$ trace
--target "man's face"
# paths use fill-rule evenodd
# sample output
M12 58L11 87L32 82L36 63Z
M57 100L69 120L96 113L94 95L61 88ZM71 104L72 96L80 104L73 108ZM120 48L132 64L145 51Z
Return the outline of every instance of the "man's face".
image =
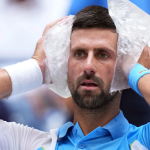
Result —
M82 29L74 30L71 36L70 54L68 64L68 85L71 92L73 98L77 105L83 108L89 109L93 109L98 108L105 104L109 102L110 100L114 95L111 95L109 92L114 71L114 68L117 56L117 46L118 34L113 31L106 29L93 28L91 29Z

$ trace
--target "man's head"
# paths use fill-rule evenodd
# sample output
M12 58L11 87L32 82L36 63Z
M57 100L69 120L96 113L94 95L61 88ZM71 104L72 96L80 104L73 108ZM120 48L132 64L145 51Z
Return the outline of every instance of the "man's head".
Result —
M77 29L94 28L108 29L112 30L116 30L116 27L113 21L108 12L108 11L109 10L104 7L93 5L86 7L80 11L76 14L75 19L73 23L72 30L72 32Z
M115 33L116 28L111 18L108 13L107 9L100 6L90 6L85 8L76 14L75 20L73 24L71 38L70 50L70 54L68 64L68 85L75 103L80 107L87 109L94 109L99 108L106 104L108 104L114 96L109 93L111 83L113 76L115 63L117 56L117 40L118 36L116 32Z

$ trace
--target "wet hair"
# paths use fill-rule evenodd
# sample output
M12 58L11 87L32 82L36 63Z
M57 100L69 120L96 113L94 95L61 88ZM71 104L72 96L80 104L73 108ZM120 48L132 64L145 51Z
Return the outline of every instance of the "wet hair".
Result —
M86 7L80 11L76 14L75 19L73 23L72 30L72 32L77 29L94 28L98 28L109 29L116 30L116 27L113 21L108 12L108 11L109 10L104 7L95 5L91 5L91 6Z

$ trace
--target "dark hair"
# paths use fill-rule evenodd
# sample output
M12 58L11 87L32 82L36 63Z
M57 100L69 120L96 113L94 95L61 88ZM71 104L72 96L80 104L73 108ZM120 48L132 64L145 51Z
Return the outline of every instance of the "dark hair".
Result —
M116 27L113 21L108 12L108 11L109 10L104 7L95 5L91 5L91 6L86 7L80 11L76 14L75 19L73 23L72 30L73 32L76 29L93 28L95 27L98 28L111 29L116 30Z

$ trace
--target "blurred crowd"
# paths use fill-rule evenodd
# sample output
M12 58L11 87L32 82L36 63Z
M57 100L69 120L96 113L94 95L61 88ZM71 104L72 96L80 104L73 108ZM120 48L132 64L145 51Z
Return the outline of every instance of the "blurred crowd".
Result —
M0 42L0 68L9 65L29 59L32 57L37 42L41 37L44 29L47 24L59 18L63 17L67 15L71 4L71 0L43 0L45 1L37 0L6 0L4 1L0 1ZM72 117L64 102L65 100L49 90L47 86L42 86L42 87L33 91L14 96L4 100L0 101L0 119L8 121L13 121L39 129L44 131L48 131L52 128L56 128L61 126L67 121L72 119Z
M31 58L35 49L36 43L41 36L44 29L47 24L57 19L71 14L74 15L80 10L86 6L94 4L95 5L99 5L107 7L107 0L43 0L4 0L0 2L0 54L0 68L9 65L26 60ZM8 121L13 121L39 129L44 131L48 131L53 128L58 128L67 121L73 121L73 114L72 106L70 98L68 99L64 99L55 94L54 92L50 91L47 85L43 85L41 88L25 93L0 101L0 119ZM122 101L121 106L122 110L124 110L125 116L128 117L129 112L133 114L137 114L138 116L136 119L137 122L140 113L145 111L150 117L150 109L147 103L143 103L143 99L140 98L132 91L127 90L122 93L125 95L130 95L123 98L127 101ZM150 5L150 0L132 0L134 3L143 9L148 13L150 13L149 7ZM139 102L141 101L143 105L139 104L136 108L138 109L136 113L133 109L129 107L129 101L134 98L132 97L140 99ZM150 120L149 118L145 118L145 119L140 125ZM147 109L141 109L140 105L142 106ZM131 119L130 123L133 123ZM127 112L127 108L129 108Z

